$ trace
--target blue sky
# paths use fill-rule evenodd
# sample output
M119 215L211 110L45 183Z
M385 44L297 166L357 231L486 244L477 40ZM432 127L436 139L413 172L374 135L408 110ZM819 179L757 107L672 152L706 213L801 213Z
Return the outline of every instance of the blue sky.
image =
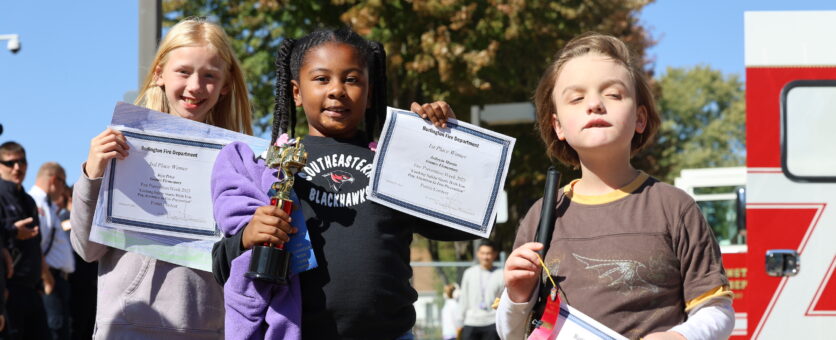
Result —
M136 0L115 1L90 0L86 1L0 1L0 34L19 33L23 49L13 56L5 47L5 41L0 42L0 123L4 128L0 141L16 140L27 149L29 168L24 185L28 188L33 184L36 171L46 161L57 161L67 169L68 181L73 184L80 174L80 165L86 158L90 139L102 131L109 123L115 103L122 100L127 92L136 90L138 80L137 51L138 20ZM668 66L685 67L704 64L727 73L743 74L743 12L747 10L836 10L836 4L831 0L791 1L758 0L720 1L685 1L663 0L648 6L641 14L642 23L648 27L659 43L649 51L655 59L656 75L662 74Z

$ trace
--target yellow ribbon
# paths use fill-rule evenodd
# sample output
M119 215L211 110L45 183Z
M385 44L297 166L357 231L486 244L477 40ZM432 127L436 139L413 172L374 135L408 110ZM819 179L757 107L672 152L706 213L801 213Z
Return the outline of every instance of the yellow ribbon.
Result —
M538 259L541 265L545 271L554 288L557 288L557 286L552 277L549 270L542 260L538 254Z

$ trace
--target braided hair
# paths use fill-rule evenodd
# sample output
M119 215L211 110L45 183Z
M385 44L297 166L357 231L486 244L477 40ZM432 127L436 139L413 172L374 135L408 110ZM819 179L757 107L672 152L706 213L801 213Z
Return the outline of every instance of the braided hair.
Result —
M383 46L379 42L371 41L365 39L347 27L342 27L337 29L323 29L317 30L297 40L288 38L284 39L279 47L278 55L275 62L277 71L275 91L275 102L271 141L271 145L275 143L278 137L284 133L288 133L291 138L295 136L294 129L296 122L296 108L293 98L291 80L299 81L299 72L304 64L304 59L308 51L325 43L334 42L353 46L363 62L369 73L371 96L371 102L365 113L365 128L368 139L373 141L376 131L381 129L386 109L387 88L386 65L386 56Z

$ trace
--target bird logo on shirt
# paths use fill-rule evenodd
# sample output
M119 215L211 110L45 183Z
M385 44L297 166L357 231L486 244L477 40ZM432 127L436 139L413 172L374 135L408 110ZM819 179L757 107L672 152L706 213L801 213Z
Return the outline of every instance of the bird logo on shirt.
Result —
M354 177L350 173L343 171L339 170L335 170L328 173L321 175L326 178L329 186L334 192L338 192L343 184L349 182L354 182Z
M624 289L631 292L635 289L644 289L654 293L658 292L659 287L648 282L640 276L639 269L647 270L647 266L640 262L632 260L617 260L595 259L586 257L573 253L572 255L579 261L585 265L585 269L589 269L594 270L599 273L598 278L602 279L606 278L610 280L609 287L616 287L622 292L627 293Z

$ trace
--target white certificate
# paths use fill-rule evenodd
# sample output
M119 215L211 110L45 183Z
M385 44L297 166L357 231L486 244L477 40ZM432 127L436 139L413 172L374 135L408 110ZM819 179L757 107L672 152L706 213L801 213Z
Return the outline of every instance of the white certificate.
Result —
M223 146L223 142L155 133L122 127L118 128L126 138L130 148L128 157L121 161L113 160L103 181L105 210L104 225L119 228L163 235L205 239L217 239L220 235L213 218L211 194L209 183L214 161Z
M554 339L561 340L626 340L627 338L623 336L581 312L566 304L562 303L560 307L560 313L554 329L556 334Z
M369 193L369 199L383 205L447 226L486 238L490 235L496 214L498 196L503 187L515 142L514 138L452 119L447 122L447 128L437 128L413 112L388 108L387 117L376 152Z
M114 160L109 163L100 189L90 237L91 241L172 263L211 272L211 248L221 235L216 229L213 217L210 189L210 177L215 158L222 146L234 141L243 141L257 154L268 147L269 141L125 103L118 103L114 110L111 127L123 131L131 147L125 160Z

